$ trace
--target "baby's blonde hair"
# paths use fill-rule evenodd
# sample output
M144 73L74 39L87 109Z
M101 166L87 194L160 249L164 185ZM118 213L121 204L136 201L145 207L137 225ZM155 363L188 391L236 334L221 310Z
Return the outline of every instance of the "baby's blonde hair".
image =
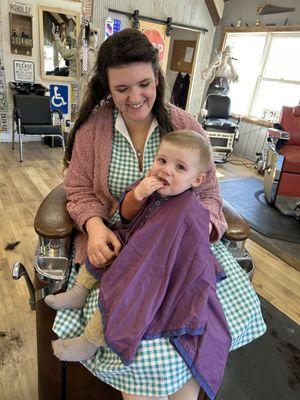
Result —
M198 152L199 156L199 172L205 172L208 168L211 158L211 147L208 139L196 132L187 130L181 130L179 131L173 131L168 133L161 138L161 144L165 142L172 144L179 147L189 149Z

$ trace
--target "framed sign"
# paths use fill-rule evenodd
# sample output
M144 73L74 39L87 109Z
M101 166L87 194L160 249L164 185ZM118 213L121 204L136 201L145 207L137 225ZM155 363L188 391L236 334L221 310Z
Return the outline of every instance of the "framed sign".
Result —
M12 0L10 3L10 12L17 14L27 15L31 16L32 14L32 5L14 0Z
M50 96L51 102L50 106L51 110L61 110L63 114L68 114L68 101L69 103L68 94L68 86L66 85L52 85L51 83L50 88Z
M11 54L20 54L30 56L32 55L33 40L32 37L32 17L30 16L15 14L10 13L10 36Z
M264 108L263 111L262 115L262 119L273 123L278 122L280 114L280 111L275 110L271 109Z
M171 65L170 70L175 71L186 73L192 73L193 62L196 45L196 41L174 40L173 55L172 53Z
M57 8L43 6L39 6L40 43L40 54L41 76L42 80L69 81L77 81L79 78L79 70L80 48L78 40L82 40L78 36L80 29L80 16L79 12Z
M34 83L35 79L34 62L21 60L14 60L13 62L14 76L14 80L17 82L29 82Z

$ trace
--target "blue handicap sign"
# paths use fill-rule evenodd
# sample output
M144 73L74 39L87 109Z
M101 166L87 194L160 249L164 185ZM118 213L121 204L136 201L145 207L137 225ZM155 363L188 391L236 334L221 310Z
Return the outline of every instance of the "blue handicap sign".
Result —
M51 108L51 110L61 110L62 114L67 114L68 112L68 86L64 85L52 85L51 83L50 88Z

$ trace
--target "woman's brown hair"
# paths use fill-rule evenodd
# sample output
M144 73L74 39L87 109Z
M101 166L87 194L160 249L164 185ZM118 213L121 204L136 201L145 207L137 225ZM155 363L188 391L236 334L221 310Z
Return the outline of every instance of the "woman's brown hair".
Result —
M158 51L151 43L145 35L138 30L129 28L122 31L111 36L103 42L98 51L94 74L88 86L83 103L80 108L78 117L71 132L68 137L64 158L64 165L68 166L72 153L76 132L88 119L94 109L104 103L112 106L113 102L110 96L108 78L108 69L122 66L137 62L150 62L152 66L154 73L158 80L156 98L152 110L160 129L161 136L174 129L170 119L170 115L165 103L165 80L159 65Z

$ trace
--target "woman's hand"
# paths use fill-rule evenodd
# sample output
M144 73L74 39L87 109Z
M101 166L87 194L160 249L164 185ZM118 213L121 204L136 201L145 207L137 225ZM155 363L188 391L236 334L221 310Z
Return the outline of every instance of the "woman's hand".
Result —
M89 259L92 264L97 267L101 267L102 266L109 261L112 257L117 256L121 248L121 244L117 237L103 222L101 218L97 217L91 217L86 223L86 228L88 235L88 241L87 250Z
M149 176L149 171L146 176L137 186L134 190L134 193L135 197L138 201L142 201L153 193L157 190L163 187L163 183L155 176Z

